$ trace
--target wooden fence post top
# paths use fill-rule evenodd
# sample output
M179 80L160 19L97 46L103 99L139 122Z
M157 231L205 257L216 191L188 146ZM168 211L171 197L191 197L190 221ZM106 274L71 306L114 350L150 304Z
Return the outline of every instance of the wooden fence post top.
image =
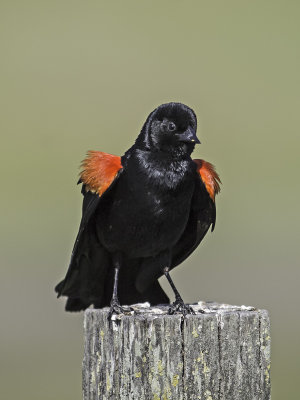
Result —
M180 314L168 315L168 306L150 307L148 303L135 305L127 308L128 313L116 316L114 321L108 321L108 308L100 309L89 309L85 311L85 347L83 365L83 386L84 400L172 400L220 400L270 400L270 325L267 311L245 306L200 302L192 305L197 314L184 317Z

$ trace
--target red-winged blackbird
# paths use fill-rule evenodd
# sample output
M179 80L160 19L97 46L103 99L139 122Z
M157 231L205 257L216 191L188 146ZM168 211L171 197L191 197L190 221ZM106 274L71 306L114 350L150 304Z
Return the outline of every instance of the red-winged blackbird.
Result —
M220 190L220 179L213 166L204 160L191 160L191 154L196 143L200 143L196 135L197 122L195 113L188 107L180 103L168 103L158 107L149 115L134 145L121 157L91 150L82 164L82 170L79 183L82 183L83 205L82 218L65 279L54 288L59 295L69 296L66 305L66 311L81 311L93 304L97 308L110 305L110 314L123 312L121 305L147 301L154 305L170 302L159 284L158 278L164 274L170 283L175 294L175 301L170 308L170 313L180 311L185 315L193 310L183 302L170 277L169 271L182 262L194 251L210 228L214 230L216 215L215 196Z

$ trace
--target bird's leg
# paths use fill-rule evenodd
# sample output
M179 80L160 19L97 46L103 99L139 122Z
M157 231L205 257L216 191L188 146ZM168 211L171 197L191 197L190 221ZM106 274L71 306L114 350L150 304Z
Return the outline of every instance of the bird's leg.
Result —
M119 301L117 291L118 293L118 282L119 272L121 265L121 256L118 252L117 254L113 255L114 275L114 280L113 293L110 305L110 310L108 315L108 319L112 319L111 318L114 313L119 314L124 313L124 309L121 306Z
M195 314L195 311L189 305L185 304L182 298L174 284L169 273L169 268L165 267L163 271L170 284L175 295L175 301L170 307L168 312L169 314L173 314L176 312L181 312L184 316L188 314Z

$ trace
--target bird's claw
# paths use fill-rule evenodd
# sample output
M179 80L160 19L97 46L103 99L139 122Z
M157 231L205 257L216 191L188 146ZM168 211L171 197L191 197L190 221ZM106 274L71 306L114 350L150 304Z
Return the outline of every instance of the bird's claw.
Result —
M187 304L184 303L182 299L176 299L176 301L169 307L168 314L171 315L177 313L182 313L184 317L185 316L189 314L195 314L195 312L191 306Z
M116 315L123 314L125 313L125 309L120 305L119 301L113 299L110 305L110 309L108 315L108 319L111 320L113 315L116 314Z

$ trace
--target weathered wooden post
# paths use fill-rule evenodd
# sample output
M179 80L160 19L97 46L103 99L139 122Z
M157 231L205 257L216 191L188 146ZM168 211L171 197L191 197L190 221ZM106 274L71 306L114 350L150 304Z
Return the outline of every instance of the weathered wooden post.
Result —
M107 321L108 309L98 310L90 309L85 312L85 347L83 365L83 386L84 400L200 400L270 400L270 330L268 313L263 310L212 303L200 303L193 306L197 315L188 315L185 319L180 315L167 315L167 307L150 307L146 305L135 305L133 315L123 316L117 321ZM197 312L201 308L205 313Z

